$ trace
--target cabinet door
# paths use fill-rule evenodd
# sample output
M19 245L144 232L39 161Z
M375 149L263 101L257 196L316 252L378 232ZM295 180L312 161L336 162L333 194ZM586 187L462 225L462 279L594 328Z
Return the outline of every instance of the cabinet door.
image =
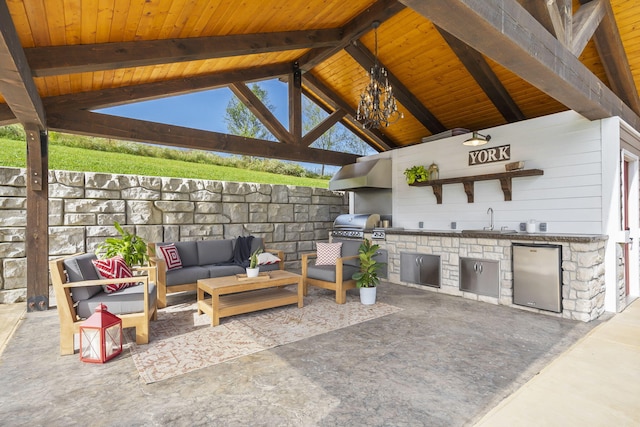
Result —
M405 282L435 287L440 287L440 255L405 253L400 253L401 265L401 276L400 280Z
M461 291L474 293L497 298L499 295L499 261L485 260L469 258L460 258L460 283L459 287Z

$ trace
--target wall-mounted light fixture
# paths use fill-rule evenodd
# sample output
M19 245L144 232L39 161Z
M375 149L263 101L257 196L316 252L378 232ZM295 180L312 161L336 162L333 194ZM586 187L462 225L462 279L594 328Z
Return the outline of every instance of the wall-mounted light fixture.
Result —
M473 132L472 137L468 139L463 142L463 145L468 146L478 146L483 145L489 142L492 136L488 135L483 135L477 132Z

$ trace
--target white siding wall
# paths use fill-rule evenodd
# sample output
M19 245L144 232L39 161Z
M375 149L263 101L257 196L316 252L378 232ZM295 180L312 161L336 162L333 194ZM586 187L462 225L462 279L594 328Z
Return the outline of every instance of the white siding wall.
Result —
M480 133L492 135L490 143L479 148L495 147L509 144L511 148L511 161L525 161L525 169L538 168L544 170L544 175L512 179L512 201L505 201L499 180L475 182L475 202L469 204L462 184L443 185L442 204L438 205L430 187L410 187L405 183L404 170L414 165L430 165L433 161L439 166L440 178L449 178L503 172L505 161L483 165L468 166L468 153L478 148L462 146L462 142L470 135L458 136L395 150L391 153L394 159L393 192L393 226L415 229L422 220L425 229L448 230L452 221L457 222L457 229L478 229L489 225L488 207L493 207L496 227L518 228L520 223L530 219L547 223L548 233L574 233L603 234L602 175L602 150L600 121L591 122L574 112L569 111L532 120L485 130Z

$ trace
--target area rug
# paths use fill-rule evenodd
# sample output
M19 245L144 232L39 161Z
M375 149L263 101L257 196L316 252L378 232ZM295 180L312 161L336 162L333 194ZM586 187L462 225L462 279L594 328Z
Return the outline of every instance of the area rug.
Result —
M134 362L142 378L147 384L160 381L240 357L398 312L400 308L380 302L373 305L361 305L358 296L349 296L346 303L342 305L336 304L333 294L311 294L305 297L303 309L293 305L220 319L220 326L210 327L210 319L206 314L198 315L195 302L173 305L159 311L157 320L150 323L150 343L136 346L134 334L129 331L124 334Z

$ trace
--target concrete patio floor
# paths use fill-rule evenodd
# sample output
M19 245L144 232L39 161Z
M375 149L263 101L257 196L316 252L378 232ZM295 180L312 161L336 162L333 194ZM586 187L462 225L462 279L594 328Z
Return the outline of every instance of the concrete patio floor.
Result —
M379 287L379 300L403 308L401 312L151 384L142 382L128 351L104 365L83 364L77 356L58 355L58 320L56 310L24 314L24 307L0 306L0 342L19 323L0 358L0 423L4 426L65 425L119 426L123 425L328 426L417 426L454 426L471 425L494 426L572 426L639 425L640 419L640 305L637 301L624 312L608 320L586 324L392 284L384 283Z

